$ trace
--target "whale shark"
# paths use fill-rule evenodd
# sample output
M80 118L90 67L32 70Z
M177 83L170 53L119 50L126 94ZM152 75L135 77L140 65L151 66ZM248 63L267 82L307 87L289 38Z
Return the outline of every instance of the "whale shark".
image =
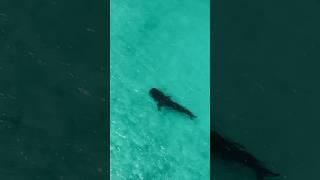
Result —
M158 111L160 111L162 107L167 107L172 109L178 112L184 113L190 117L190 119L196 118L196 116L189 110L185 107L181 105L176 102L172 101L170 96L167 96L162 92L158 89L156 88L151 88L149 92L150 95L154 100L157 104Z
M213 157L214 158L219 158L226 161L238 163L253 170L255 172L257 180L263 180L267 177L275 177L280 176L280 174L273 172L266 167L263 162L259 161L258 159L248 152L246 150L242 145L227 139L212 129L210 132L210 153Z

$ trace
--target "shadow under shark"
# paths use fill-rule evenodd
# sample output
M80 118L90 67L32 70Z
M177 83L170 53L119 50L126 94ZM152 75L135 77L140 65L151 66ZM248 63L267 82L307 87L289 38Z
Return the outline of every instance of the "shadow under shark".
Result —
M267 168L264 164L251 154L241 145L225 138L215 131L211 130L210 133L210 153L213 157L214 158L218 158L226 161L238 163L253 170L255 172L257 180L262 180L267 177L276 177L281 175L273 172Z
M174 110L185 114L189 116L191 120L192 119L197 117L189 110L183 106L171 100L170 96L167 96L162 92L158 89L156 88L151 88L149 92L150 96L156 101L158 110L160 111L161 109L161 107L168 107Z

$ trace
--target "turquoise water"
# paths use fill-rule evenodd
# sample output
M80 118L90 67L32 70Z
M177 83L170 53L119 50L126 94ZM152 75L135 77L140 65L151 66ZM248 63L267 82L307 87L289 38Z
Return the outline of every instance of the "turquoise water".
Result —
M110 138L111 179L209 179L210 170L209 139L210 118L209 99L210 91L209 62L209 0L193 1L189 0L173 1L163 1L120 0L111 2L111 57L110 68L111 72L110 109L110 123L111 127ZM148 92L151 87L157 87L172 97L172 99L184 105L199 117L193 121L185 116L168 110L157 111L155 102L149 97Z

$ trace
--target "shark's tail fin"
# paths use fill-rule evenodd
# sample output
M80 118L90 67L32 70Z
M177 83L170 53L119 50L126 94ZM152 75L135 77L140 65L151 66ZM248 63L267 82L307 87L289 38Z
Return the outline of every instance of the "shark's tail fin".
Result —
M276 177L281 175L277 173L275 173L265 168L259 168L257 169L256 170L256 179L259 180L264 180L265 177Z

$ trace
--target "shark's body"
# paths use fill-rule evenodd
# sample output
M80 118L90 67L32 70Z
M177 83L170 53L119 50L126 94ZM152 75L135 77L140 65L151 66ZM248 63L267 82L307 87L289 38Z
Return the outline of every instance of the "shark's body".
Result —
M210 153L214 155L213 156L214 158L218 158L231 162L235 162L252 169L255 172L257 180L262 180L266 177L275 177L280 175L277 173L272 172L272 171L266 168L264 164L251 154L245 150L245 148L241 145L237 143L231 141L225 138L215 131L211 131L210 134L210 146L211 144Z
M160 111L163 106L168 107L176 111L183 113L187 115L192 119L196 117L192 112L183 106L171 100L170 96L166 96L164 93L159 90L155 88L152 88L149 92L150 95L157 103L158 110Z

